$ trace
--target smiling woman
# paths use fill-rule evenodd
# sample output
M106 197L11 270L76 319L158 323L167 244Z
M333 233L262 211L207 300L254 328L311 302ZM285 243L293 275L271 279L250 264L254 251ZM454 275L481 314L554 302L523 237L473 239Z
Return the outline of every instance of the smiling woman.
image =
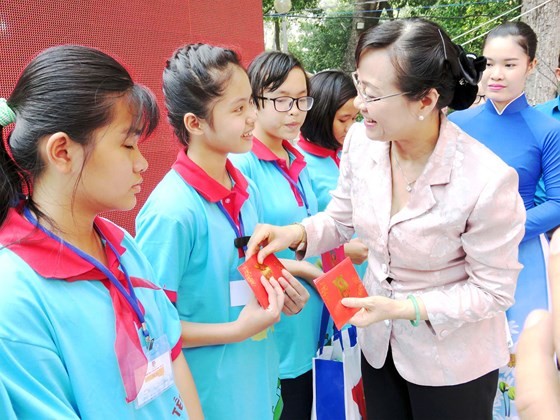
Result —
M481 82L486 94L487 101L484 105L465 111L451 114L450 119L498 155L519 173L519 190L527 211L526 232L519 249L519 258L524 267L519 276L515 297L515 304L507 313L514 344L531 309L547 308L549 295L545 259L548 252L548 242L544 234L558 225L560 217L560 123L528 105L524 90L527 78L534 69L537 39L533 30L524 22L510 22L494 28L486 38L483 53L488 58L488 65ZM496 419L516 414L514 403L509 401L510 389L514 389L515 343L510 349L512 361L501 369L500 386L496 403ZM541 178L544 183L547 200L540 205L535 205L535 195L538 183Z
M363 281L370 297L343 299L343 305L362 309L349 321L359 327L359 339L363 354L362 373L368 413L380 419L408 418L421 419L491 419L499 367L508 361L505 318L504 311L512 304L516 278L521 267L517 260L517 249L523 233L524 209L518 193L516 173L491 152L447 120L441 109L447 106L466 109L475 99L484 60L467 56L437 24L421 19L404 19L385 23L368 30L359 39L356 52L358 96L354 102L364 116L364 124L354 125L345 139L341 158L339 182L325 211L302 221L306 233L302 236L301 226L258 226L250 241L248 255L258 252L259 261L270 253L286 247L296 248L305 256L324 252L348 241L355 232L368 248L368 268Z

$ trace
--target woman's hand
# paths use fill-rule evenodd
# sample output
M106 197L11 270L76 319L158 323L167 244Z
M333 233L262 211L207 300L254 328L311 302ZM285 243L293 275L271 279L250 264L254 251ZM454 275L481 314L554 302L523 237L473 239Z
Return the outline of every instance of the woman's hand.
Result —
M296 247L303 240L304 232L302 226L296 224L285 226L277 226L265 224L258 224L255 229L247 246L246 260L256 253L258 253L257 259L259 263L263 263L264 258L270 254L283 250L291 246Z
M284 289L285 298L284 299L284 305L282 312L287 315L291 315L298 314L304 307L310 296L308 290L293 276L292 276L288 270L284 269L282 273L284 277L280 277L278 281Z
M360 308L362 309L349 320L350 323L359 327L365 327L376 322L392 319L416 320L416 311L413 303L409 299L397 300L381 296L370 296L363 298L343 298L341 303L345 306L355 308ZM428 319L426 310L421 298L417 297L417 302L420 312L420 319Z
M251 337L259 333L280 320L280 314L284 306L285 295L279 283L272 277L269 281L263 276L261 276L261 282L266 290L268 295L269 303L269 307L265 309L261 307L254 295L250 299L241 312L235 322L235 326L239 331L240 341Z
M350 257L352 263L357 265L361 264L367 260L368 256L368 249L359 238L354 238L344 245L344 253L346 257Z

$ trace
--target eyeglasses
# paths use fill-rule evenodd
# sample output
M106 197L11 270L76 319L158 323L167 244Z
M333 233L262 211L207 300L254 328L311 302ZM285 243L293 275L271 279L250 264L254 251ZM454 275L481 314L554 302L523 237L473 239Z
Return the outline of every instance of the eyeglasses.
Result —
M290 111L295 103L300 111L310 111L314 103L314 98L309 96L305 96L297 98L293 98L288 96L283 96L275 98L271 98L262 96L258 96L257 98L263 100L268 100L273 102L274 109L279 112L286 112Z
M359 95L364 102L364 103L368 103L380 101L380 100L392 97L404 95L411 92L401 92L387 95L378 97L374 97L366 94L365 89L362 84L358 77L357 72L352 72L352 79Z

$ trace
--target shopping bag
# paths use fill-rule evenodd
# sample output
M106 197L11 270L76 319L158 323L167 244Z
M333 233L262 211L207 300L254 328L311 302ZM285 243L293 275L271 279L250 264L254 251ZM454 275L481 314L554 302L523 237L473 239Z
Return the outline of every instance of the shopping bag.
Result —
M314 395L312 415L312 420L358 420L367 418L365 411L365 401L361 373L361 354L357 339L356 327L352 326L341 331L335 328L330 345L324 345L327 326L329 318L328 311L324 308L321 326L319 349L316 356L313 360L313 391Z

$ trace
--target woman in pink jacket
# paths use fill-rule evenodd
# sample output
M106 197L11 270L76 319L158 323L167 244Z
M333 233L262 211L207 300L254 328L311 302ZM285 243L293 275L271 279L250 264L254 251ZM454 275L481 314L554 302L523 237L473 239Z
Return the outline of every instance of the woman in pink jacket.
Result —
M261 225L250 240L248 257L259 250L259 260L270 253L289 246L306 255L315 255L346 242L356 233L369 248L368 269L363 280L370 297L362 299L348 298L342 301L347 306L363 308L350 321L360 327L359 339L363 354L362 371L369 417L377 419L490 419L498 376L498 368L508 362L507 331L504 311L512 305L517 276L521 268L517 256L517 248L524 232L525 211L517 189L518 175L489 150L448 121L441 111L445 106L462 110L472 104L486 60L469 56L435 24L419 18L386 22L365 32L359 40L356 52L357 70L353 75L359 95L356 102L364 117L364 124L355 124L344 142L338 185L326 210L297 224L284 227Z

